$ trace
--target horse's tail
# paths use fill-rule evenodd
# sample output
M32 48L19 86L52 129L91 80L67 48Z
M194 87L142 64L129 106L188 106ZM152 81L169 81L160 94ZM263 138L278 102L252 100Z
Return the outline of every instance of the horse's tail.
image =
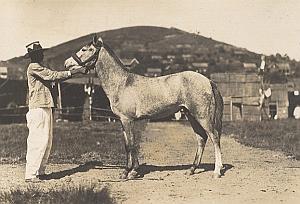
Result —
M212 87L212 91L213 91L215 103L214 118L214 127L217 131L219 135L220 136L222 132L222 126L223 108L223 99L218 89L217 88L216 84L212 81L210 81Z

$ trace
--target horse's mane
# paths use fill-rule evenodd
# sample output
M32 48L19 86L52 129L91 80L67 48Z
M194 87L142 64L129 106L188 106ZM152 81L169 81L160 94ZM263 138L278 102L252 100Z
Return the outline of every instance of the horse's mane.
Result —
M108 52L116 61L121 68L127 71L128 71L125 67L121 60L120 59L115 53L107 44L103 42L103 46Z

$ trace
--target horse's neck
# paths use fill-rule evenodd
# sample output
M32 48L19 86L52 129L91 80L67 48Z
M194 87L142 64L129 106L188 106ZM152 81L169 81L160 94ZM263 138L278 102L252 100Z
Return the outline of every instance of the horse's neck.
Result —
M130 73L124 69L123 69L121 64L120 63L119 59L116 59L117 56L112 56L112 54L108 52L105 48L102 48L99 54L99 57L96 66L96 71L100 80L101 85L104 90L109 97L114 97L119 91L121 89L125 86L126 82L127 79Z

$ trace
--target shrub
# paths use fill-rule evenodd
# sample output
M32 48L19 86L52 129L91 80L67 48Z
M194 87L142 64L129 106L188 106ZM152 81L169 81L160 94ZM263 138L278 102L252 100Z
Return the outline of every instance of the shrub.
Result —
M26 190L18 189L14 189L8 192L4 192L0 193L0 203L19 204L24 204L22 203L31 204L41 203L50 204L83 204L81 203L88 204L112 204L116 201L111 197L107 188L102 188L100 191L96 190L94 186L84 187L85 186L71 187L67 187L60 189L50 189L49 191L45 191L38 187L34 186L28 186Z

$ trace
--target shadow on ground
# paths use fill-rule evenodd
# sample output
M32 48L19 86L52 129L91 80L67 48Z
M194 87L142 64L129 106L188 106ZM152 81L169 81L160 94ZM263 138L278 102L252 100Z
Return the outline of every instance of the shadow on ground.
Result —
M123 166L109 166L103 165L103 163L99 161L90 161L78 166L73 168L51 173L40 178L43 180L60 179L69 176L70 176L76 173L83 172L87 172L91 169L120 169L125 167ZM165 166L161 166L142 164L139 169L138 171L140 176L138 177L142 178L146 175L156 171L175 171L186 170L190 169L193 165L181 165ZM214 170L214 164L210 163L204 163L200 165L201 172L212 171ZM225 175L226 171L227 171L234 167L233 165L229 164L223 164L222 175Z
M123 167L121 166L109 166L103 165L103 163L99 161L90 161L78 166L77 167L52 173L41 177L42 181L43 180L60 179L66 177L66 176L70 176L76 173L82 172L86 172L90 170L91 169L104 169L102 168L109 169L118 169Z
M191 165L183 165L165 166L159 166L143 164L141 165L140 166L139 171L140 177L143 177L148 174L152 172L159 171L171 171L184 170L188 170L193 166ZM214 171L214 169L215 165L211 163L202 163L204 164L200 164L199 170L200 169L204 170L200 172L213 171ZM223 168L221 172L222 176L225 175L226 171L227 171L234 167L233 165L229 164L223 164Z

